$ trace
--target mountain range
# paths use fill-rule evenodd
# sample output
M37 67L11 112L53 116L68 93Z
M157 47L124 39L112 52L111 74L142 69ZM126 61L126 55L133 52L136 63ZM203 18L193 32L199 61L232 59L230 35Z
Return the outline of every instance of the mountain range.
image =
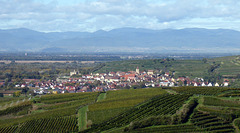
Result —
M16 29L0 30L0 51L9 51L13 52L16 51L49 52L149 52L147 53L156 52L224 52L240 52L240 33L239 31L224 29L207 29L197 28L175 29L153 30L148 29L132 28L126 28L114 29L109 31L105 31L101 30L94 32L53 32L45 33L23 28Z

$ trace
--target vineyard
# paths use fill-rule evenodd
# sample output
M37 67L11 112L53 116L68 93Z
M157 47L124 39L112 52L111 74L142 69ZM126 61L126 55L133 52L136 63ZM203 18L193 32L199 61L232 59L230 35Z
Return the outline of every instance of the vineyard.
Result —
M204 101L203 103L204 105L217 106L232 107L240 107L240 101L234 100L225 100L213 97L204 97Z
M3 133L11 133L15 132L18 128L17 126L7 126L9 127L4 127L0 128L0 132Z
M31 103L30 101L18 105L18 106L11 107L4 110L0 110L4 113L3 118L8 114L18 112L22 110L22 108L28 107L32 107L28 109L28 115L23 115L18 118L14 118L14 113L13 116L8 116L10 119L0 120L0 124L1 130L13 130L17 132L24 132L28 131L35 132L70 132L68 131L74 132L78 132L78 124L76 115L80 106L83 106L88 104L92 104L97 101L98 93L76 93L72 94L65 94L51 95L47 95L39 97L33 98Z
M150 127L145 128L137 129L131 132L142 133L155 133L153 132L158 133L160 131L164 133L177 133L182 132L180 133L193 132L203 132L206 130L196 127L198 126L193 125L181 124L177 125L165 125Z
M54 96L50 95L47 95L43 96L39 99L36 101L39 102L47 104L52 104L66 102L80 100L84 99L88 99L89 96L93 96L93 94L91 93L84 93L80 95L77 93L68 93L70 94L66 94L52 95Z
M0 116L5 115L11 114L12 113L16 113L25 109L31 108L32 106L31 102L26 102L22 103L18 105L11 107L8 108L4 110L0 110Z
M230 122L226 121L223 120L214 115L212 115L205 113L195 111L191 119L191 122L195 125L207 131L222 132L222 133L229 132L234 132L235 129L234 128Z
M186 132L234 132L239 130L240 104L240 99L238 95L240 89L230 88L208 87L178 87L174 88L167 88L167 90L159 88L135 89L111 91L96 93L77 93L61 94L37 96L28 101L21 102L5 109L0 110L0 132L6 133L45 132L50 132L54 133L63 132L120 132L136 132L140 133L151 132L158 132L160 131L165 133ZM12 103L5 100L1 100L5 102Z
M22 133L30 132L34 133L49 132L78 132L77 121L76 117L61 117L59 118L42 119L32 120L25 123L21 126L19 128L17 131L17 132Z
M23 97L6 97L4 98L0 98L0 110L5 109L10 106L13 105L13 106L17 104L15 103L24 102L25 100L25 98Z
M222 94L217 95L220 97L239 97L240 95L240 90L231 90L233 91L228 91Z
M107 121L97 125L92 125L92 127L88 130L85 131L88 132L96 132L111 129L111 128L124 126L130 124L130 122L139 120L152 116L166 115L167 114L171 115L175 113L183 104L190 96L191 95L161 95L148 100L148 101L134 107L115 117Z
M178 93L183 94L189 94L194 95L192 94L205 95L216 95L227 90L229 90L229 88L213 87L189 87L186 86L182 87L174 87L176 88L172 87L174 88L170 88Z
M90 119L93 123L94 124L99 124L111 118L116 116L125 111L135 106L136 105L141 103L155 96L165 94L167 93L162 89L160 88L149 88L147 89L139 89L135 90L133 89L129 90L125 90L111 91L106 92L106 98L96 103L89 106L89 111L87 112L88 118L89 121Z

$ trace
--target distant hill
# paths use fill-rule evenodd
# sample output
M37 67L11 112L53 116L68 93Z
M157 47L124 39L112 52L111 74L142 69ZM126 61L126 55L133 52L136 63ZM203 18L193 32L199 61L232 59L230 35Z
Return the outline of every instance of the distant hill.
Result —
M55 47L52 47L43 49L42 50L41 52L68 52L68 51L62 48Z
M154 30L144 29L128 28L124 28L116 29L109 31L104 31L102 30L91 33L87 32L51 32L49 33L39 32L23 28L18 29L0 30L0 41L1 51L41 51L50 48L56 48L65 49L66 51L79 52L147 52L206 52L239 52L240 48L240 37L240 32L232 30L222 29L208 29L192 28L176 30L177 29Z
M176 77L183 76L187 76L192 78L199 77L205 77L205 78L210 76L210 74L217 75L221 76L223 78L235 78L240 75L240 56L224 56L226 57L211 58L207 59L207 63L202 60L174 60L170 59L169 61L161 59L139 60L130 60L120 61L106 62L104 66L102 68L95 72L96 73L104 73L114 71L135 71L136 68L139 67L140 71L146 71L151 69L154 70L170 71L174 72ZM208 72L211 68L211 66L218 66L210 73Z

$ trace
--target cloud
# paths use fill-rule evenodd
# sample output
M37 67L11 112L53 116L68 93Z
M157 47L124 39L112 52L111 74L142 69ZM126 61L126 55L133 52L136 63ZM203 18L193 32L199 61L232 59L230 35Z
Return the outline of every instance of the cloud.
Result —
M109 30L116 28L126 27L149 28L153 29L176 28L193 27L214 28L228 28L237 29L238 27L235 23L240 21L240 0L168 0L170 1L162 0L88 0L71 0L67 1L61 0L55 0L51 1L45 0L0 0L0 5L5 5L0 8L0 29L15 28L25 27L36 30L43 31L95 31L101 29Z

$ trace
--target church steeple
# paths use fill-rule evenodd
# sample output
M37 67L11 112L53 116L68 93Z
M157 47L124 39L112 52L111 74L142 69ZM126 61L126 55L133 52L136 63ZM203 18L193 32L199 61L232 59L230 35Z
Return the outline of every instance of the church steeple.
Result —
M136 68L136 73L139 74L140 72L139 71L139 67Z

